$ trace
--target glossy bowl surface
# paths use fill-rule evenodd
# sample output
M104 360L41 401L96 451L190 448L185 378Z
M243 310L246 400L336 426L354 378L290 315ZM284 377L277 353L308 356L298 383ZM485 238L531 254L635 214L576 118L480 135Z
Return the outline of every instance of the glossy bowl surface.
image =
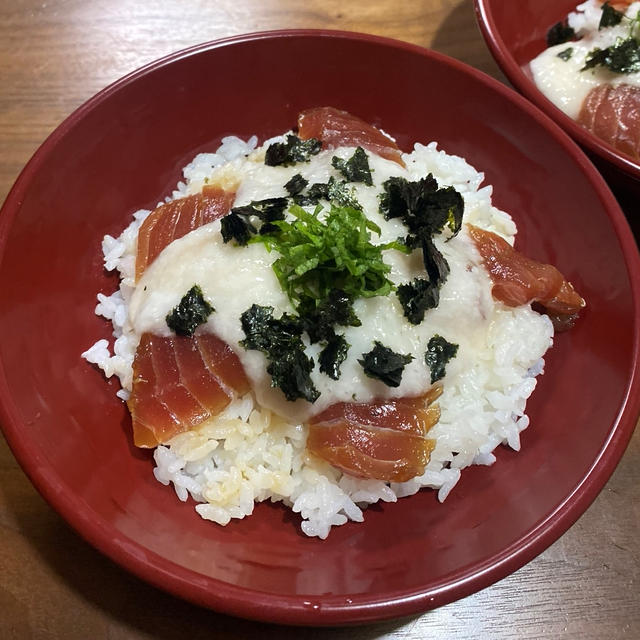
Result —
M575 0L474 0L478 22L487 43L495 59L514 87L557 122L565 131L584 148L613 188L627 198L640 196L640 164L592 134L561 111L537 88L528 69L528 63L546 48L546 35L549 28L566 17L580 2Z
M292 31L249 35L199 46L153 63L107 88L69 117L45 142L21 174L0 213L0 421L13 452L39 491L87 541L138 576L185 599L231 614L267 621L315 625L363 622L414 614L470 594L513 572L551 544L581 515L611 475L632 433L639 410L638 376L639 260L627 223L606 185L578 147L554 123L509 88L458 62L412 45L371 36L338 32ZM215 149L223 135L259 135L261 140L293 127L298 110L325 103L344 108L385 129L407 150L413 141L438 141L447 152L465 157L494 185L494 204L511 212L519 226L518 247L532 257L556 264L585 296L589 307L573 330L558 337L529 408L531 426L523 433L521 453L500 449L495 466L470 468L442 506L431 491L369 509L362 524L351 523L333 530L326 542L302 536L297 516L280 505L259 504L252 516L223 528L205 521L153 478L151 454L132 447L127 408L114 396L118 386L79 357L97 339L111 336L107 323L93 314L96 292L114 290L116 279L103 271L100 246L104 234L118 235L135 209L154 206L179 181L181 168L200 150Z

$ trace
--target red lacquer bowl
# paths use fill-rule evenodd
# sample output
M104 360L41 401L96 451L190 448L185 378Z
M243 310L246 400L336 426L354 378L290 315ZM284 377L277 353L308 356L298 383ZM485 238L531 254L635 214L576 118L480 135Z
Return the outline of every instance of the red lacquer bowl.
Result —
M234 615L283 623L332 624L378 620L425 611L476 591L516 570L556 540L585 510L608 479L630 438L638 412L638 256L627 223L605 183L575 144L554 123L509 88L458 62L412 45L364 35L335 32L294 31L250 35L199 46L158 61L107 88L69 117L45 142L21 174L0 215L0 421L13 452L39 491L91 544L137 575L183 598ZM575 329L558 337L529 409L532 424L522 437L523 451L500 450L495 466L470 468L442 506L431 491L369 509L362 524L351 523L333 530L326 542L302 536L297 516L280 505L259 504L253 516L222 528L204 521L153 478L151 454L132 447L128 410L115 396L117 385L79 357L96 339L111 336L107 323L93 314L96 291L113 291L117 282L103 271L100 250L102 235L119 233L135 209L154 206L178 182L181 167L198 151L215 148L225 134L271 136L293 126L298 110L325 103L344 108L386 129L407 150L412 142L437 140L447 152L466 157L494 186L494 203L512 213L519 226L518 247L534 258L555 263L585 296L589 306Z
M579 0L474 0L477 18L482 32L494 58L514 87L551 117L583 147L611 185L625 202L635 203L640 195L640 164L592 134L557 108L536 86L528 69L528 63L546 48L546 35L550 27L562 20L580 4ZM635 217L635 207L634 205L630 214Z

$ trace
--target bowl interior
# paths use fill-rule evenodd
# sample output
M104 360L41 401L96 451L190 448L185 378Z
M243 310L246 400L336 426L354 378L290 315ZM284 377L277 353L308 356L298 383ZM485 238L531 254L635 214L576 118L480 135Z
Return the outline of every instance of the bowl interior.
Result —
M533 58L543 51L546 46L546 37L548 29L559 21L564 21L568 13L574 10L578 3L573 0L538 1L534 0L523 0L517 3L494 0L481 0L477 3L491 14L491 18L505 46L518 65L524 66Z
M625 198L640 196L640 164L595 136L567 116L539 91L532 79L528 66L529 62L546 48L546 36L549 28L566 17L579 4L577 0L522 0L516 3L505 0L475 0L477 14L482 31L495 58L505 74L518 90L550 116L578 142L582 145L608 181Z
M252 36L201 47L154 64L99 94L59 128L28 165L5 204L0 220L3 251L0 269L0 394L3 429L17 457L43 495L93 544L142 577L187 599L235 614L283 622L346 622L402 615L442 604L485 586L534 557L574 522L606 481L632 432L637 407L624 406L636 371L638 265L622 215L592 167L563 133L515 94L462 65L416 47L365 36L311 32ZM558 337L529 408L531 426L523 433L521 453L500 449L495 466L469 468L444 505L430 491L367 510L364 523L334 528L326 542L303 537L296 517L281 505L259 504L253 516L222 527L206 522L153 478L151 454L132 447L127 409L115 396L118 386L79 357L97 339L111 336L106 322L93 315L96 293L114 291L116 279L102 269L100 245L103 234L117 235L137 208L152 207L172 189L195 152L215 148L224 135L268 137L293 127L298 110L325 103L344 108L385 129L407 150L414 141L438 141L447 152L465 157L494 185L494 204L512 213L519 227L517 246L531 256L557 265L589 302L585 314L573 330Z

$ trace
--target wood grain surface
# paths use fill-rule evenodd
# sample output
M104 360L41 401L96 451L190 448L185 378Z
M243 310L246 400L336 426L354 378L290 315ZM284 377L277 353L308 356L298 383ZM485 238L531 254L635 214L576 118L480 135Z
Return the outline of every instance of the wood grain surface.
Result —
M601 639L640 638L640 434L636 433L616 472L590 509L560 540L520 571L475 595L414 618L363 627L336 629L297 629L244 621L193 606L161 592L126 573L81 540L36 492L19 467L4 440L0 437L0 638L110 638L190 638L368 639L469 638L516 639L559 638ZM504 81L477 28L471 0L413 0L407 3L390 0L187 0L0 0L0 203L5 197L19 172L42 141L73 110L105 86L142 65L181 48L225 36L261 30L298 27L347 29L389 36L436 49L472 65Z

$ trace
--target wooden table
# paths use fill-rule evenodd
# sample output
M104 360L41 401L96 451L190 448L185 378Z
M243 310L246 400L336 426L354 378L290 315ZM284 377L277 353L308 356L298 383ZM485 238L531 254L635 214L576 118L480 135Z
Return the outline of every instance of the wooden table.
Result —
M196 607L165 594L126 573L81 540L35 491L0 437L0 638L250 638L498 638L579 638L583 639L640 638L640 436L637 432L616 472L594 504L573 528L543 554L516 573L480 593L412 619L348 629L294 629L242 621ZM103 87L142 65L181 48L225 36L267 29L302 27L345 29L389 36L439 50L504 80L480 36L470 0L415 0L406 3L389 0L167 0L0 0L0 202L4 199L19 172L40 143L74 109Z

